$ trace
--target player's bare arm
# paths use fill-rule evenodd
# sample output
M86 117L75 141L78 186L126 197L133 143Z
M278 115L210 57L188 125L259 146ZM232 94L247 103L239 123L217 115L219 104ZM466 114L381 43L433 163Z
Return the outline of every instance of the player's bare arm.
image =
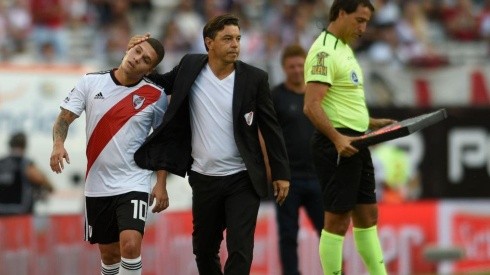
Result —
M64 146L70 124L79 116L65 109L61 108L61 111L56 120L53 127L53 148L50 160L50 164L52 171L57 173L61 173L64 168L64 163L63 159L65 159L68 164L70 163L69 156Z
M169 204L169 199L166 187L166 179L168 174L167 171L163 170L159 170L156 174L157 174L157 179L155 184L150 195L150 205L152 205L154 201L155 202L152 210L153 213L158 213L168 208Z
M339 154L345 157L351 156L359 151L349 143L355 139L340 134L332 125L328 117L323 110L321 106L321 102L328 91L329 87L328 84L316 82L307 82L304 100L304 108L303 110L305 114L310 120L314 126L326 136L334 143Z

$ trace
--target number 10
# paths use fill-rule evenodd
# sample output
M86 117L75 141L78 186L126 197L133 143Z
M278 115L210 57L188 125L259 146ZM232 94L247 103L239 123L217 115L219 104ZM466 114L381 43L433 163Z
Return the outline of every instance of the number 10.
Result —
M135 219L139 219L145 221L146 221L147 212L148 206L147 202L140 200L131 200L131 203L134 205L133 210L133 218Z

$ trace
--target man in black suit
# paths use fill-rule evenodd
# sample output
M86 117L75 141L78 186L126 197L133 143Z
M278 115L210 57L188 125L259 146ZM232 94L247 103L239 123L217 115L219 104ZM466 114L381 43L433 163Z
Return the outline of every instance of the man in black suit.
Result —
M193 191L193 248L199 273L207 275L223 274L218 253L224 230L226 229L228 257L224 269L224 274L249 274L252 261L255 226L261 197L266 197L268 191L265 166L258 135L259 129L266 145L276 201L281 205L288 194L290 174L286 150L281 129L277 121L270 94L267 73L238 60L241 38L238 18L231 15L221 15L209 20L202 31L207 54L189 54L183 57L178 65L166 74L153 76L154 81L164 87L167 92L173 95L162 123L135 154L135 161L140 167L153 170L163 169L181 176L188 174L188 179ZM130 46L143 40L136 37L130 41Z

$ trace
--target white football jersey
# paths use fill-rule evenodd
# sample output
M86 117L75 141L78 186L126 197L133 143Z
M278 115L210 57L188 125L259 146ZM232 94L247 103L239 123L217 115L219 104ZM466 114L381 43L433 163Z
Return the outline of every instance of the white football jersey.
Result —
M89 73L82 78L61 104L61 107L80 116L84 110L86 114L87 158L87 165L85 189L85 196L95 197L112 196L133 191L150 192L152 171L142 169L136 165L133 156L135 152L145 140L152 128L156 128L161 122L168 103L167 98L162 88L145 78L138 83L130 87L121 85L114 76L114 70L95 73Z

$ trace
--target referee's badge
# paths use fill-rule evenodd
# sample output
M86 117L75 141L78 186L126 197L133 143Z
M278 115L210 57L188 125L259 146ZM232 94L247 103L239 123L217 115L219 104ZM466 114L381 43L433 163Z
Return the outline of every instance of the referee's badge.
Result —
M244 117L247 125L250 126L251 126L253 122L254 112L252 111L250 112L245 114Z
M329 54L325 52L321 52L316 55L317 63L317 64L312 66L311 74L316 75L321 75L326 76L327 74L327 68L325 65L325 60L329 55Z
M358 84L359 86L359 79L355 71L351 71L351 80L353 84L357 86Z

